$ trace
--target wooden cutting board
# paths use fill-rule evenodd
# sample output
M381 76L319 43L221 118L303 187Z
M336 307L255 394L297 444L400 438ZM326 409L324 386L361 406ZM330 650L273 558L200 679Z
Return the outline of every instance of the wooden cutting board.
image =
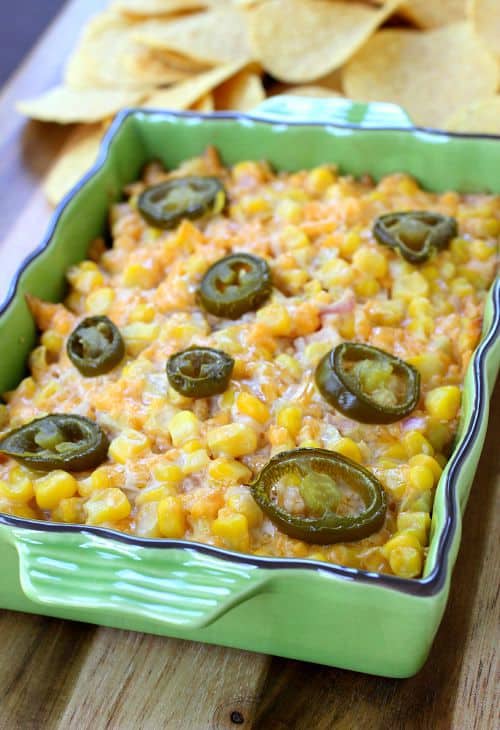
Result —
M496 690L499 607L495 599L500 576L499 545L499 481L500 387L493 402L497 404L466 514L462 544L454 575L450 601L427 664L414 679L389 680L321 666L245 652L0 610L0 730L76 729L217 730L252 728L263 730L434 730L443 728L493 730L499 718ZM47 226L51 211L39 187L71 128L25 121L14 112L14 101L39 93L60 79L61 66L87 17L105 5L104 0L73 0L68 3L0 95L0 299L21 259L36 246Z

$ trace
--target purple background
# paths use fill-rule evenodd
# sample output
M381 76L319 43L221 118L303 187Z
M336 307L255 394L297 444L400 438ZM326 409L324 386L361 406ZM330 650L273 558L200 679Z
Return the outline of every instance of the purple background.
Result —
M49 24L58 11L64 5L64 0L15 0L11 2L7 0L0 0L0 6L5 7L6 12L1 14L0 27L0 86L4 84L34 44L39 36Z

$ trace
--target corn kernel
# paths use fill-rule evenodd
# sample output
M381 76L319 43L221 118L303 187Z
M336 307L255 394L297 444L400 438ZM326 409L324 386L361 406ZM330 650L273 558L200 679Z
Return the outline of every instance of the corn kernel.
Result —
M430 316L433 314L433 310L432 305L429 300L424 297L416 297L410 301L408 305L408 315L413 318L417 317L426 316Z
M151 501L141 505L137 512L135 520L135 533L139 536L153 538L161 536L158 518L158 503Z
M76 292L83 294L89 294L92 290L102 286L104 282L104 278L96 263L89 261L84 261L79 264L71 267L68 272L67 276L68 280Z
M416 535L409 532L405 532L395 536L384 545L382 549L384 556L388 559L391 569L395 575L405 578L411 578L418 577L422 571L423 559L423 554L422 547Z
M361 451L357 443L350 438L346 437L343 437L334 443L332 447L334 451L355 461L361 463L363 459Z
M418 370L424 383L428 383L434 376L440 376L444 374L446 370L446 364L445 357L440 352L426 352L409 358L408 357L408 362Z
M314 194L321 195L335 182L336 177L332 170L324 166L323 166L312 169L308 174L305 183L306 190Z
M224 498L219 490L216 490L208 494L205 494L194 500L189 509L190 517L190 522L202 520L212 521L216 518L219 511L224 506Z
M426 491L432 489L435 483L434 473L427 465L416 465L411 467L410 467L408 476L409 484L419 490Z
M305 302L296 307L293 320L294 324L294 328L296 336L303 336L311 334L320 328L321 322L318 308L311 302Z
M174 446L177 447L181 446L187 442L200 437L201 429L201 422L193 412L184 410L178 413L168 422L168 429Z
M210 462L208 469L208 475L210 479L216 483L225 485L246 484L252 479L252 473L248 467L234 459L221 457Z
M137 322L133 322L121 328L121 333L123 337L127 351L130 355L135 356L139 354L142 350L158 338L160 331L159 325L154 323Z
M319 361L325 354L331 350L331 343L327 342L314 342L307 345L304 351L304 356L307 362L312 365L317 365Z
M237 457L253 453L257 447L257 435L254 429L247 425L237 423L234 423L208 430L207 441L209 449L214 457L221 456Z
M432 445L428 441L419 431L410 431L405 433L402 439L402 443L406 450L409 457L421 453L428 454L432 456L434 452Z
M263 519L263 515L262 511L253 498L248 492L240 492L231 494L227 498L227 505L229 509L236 513L242 514L247 518L248 526L251 529L258 527L262 524Z
M177 496L171 496L162 499L158 505L158 527L160 532L163 537L180 539L183 538L186 530L186 521L185 512L183 507L181 498Z
M349 264L340 258L335 258L327 261L321 266L316 274L321 284L326 288L343 287L351 285L355 277L355 273Z
M494 237L500 235L500 220L496 218L489 218L483 221L483 235L490 236Z
M24 398L29 399L33 398L36 392L36 385L34 380L30 375L22 380L17 389L17 394L20 398Z
M183 454L182 469L184 475L188 475L202 470L206 468L209 462L209 457L206 449L203 448Z
M123 464L144 454L149 449L150 445L149 438L144 434L134 429L127 428L122 431L119 436L112 440L109 449L108 453L111 458L118 463Z
M380 286L376 279L372 277L366 276L361 278L355 282L354 287L357 294L362 297L371 297L378 293Z
M383 451L384 459L391 459L399 461L407 459L407 451L405 447L401 443L397 442L392 444ZM387 467L391 469L391 466ZM395 464L392 465L395 466Z
M16 502L25 503L29 502L34 497L35 493L33 482L26 476L8 481L0 480L0 498L9 499Z
M296 226L292 225L286 225L281 234L280 240L284 250L294 250L309 246L310 242L309 238L306 233Z
M115 522L128 517L131 511L131 505L125 493L120 488L109 488L95 492L89 497L84 506L87 524L96 525L108 522Z
M463 263L467 261L469 257L469 252L470 242L464 239L460 238L454 238L450 243L449 247L453 260L457 263Z
M164 482L173 485L177 485L182 481L183 477L182 470L177 464L173 464L162 462L158 462L153 466L152 471L154 478L160 482Z
M447 424L442 422L435 418L431 417L428 420L426 431L426 436L436 451L442 451L445 446L449 443L451 436L450 426Z
M426 297L429 292L429 285L425 278L419 272L415 271L408 274L404 274L394 280L392 288L392 298L401 299L410 301L416 297Z
M51 519L59 522L68 523L81 523L85 520L84 507L84 500L79 497L69 497L61 500L55 509L51 512Z
M305 439L298 444L302 448L321 448L321 442L315 439Z
M287 354L283 353L276 357L275 362L282 368L286 371L295 379L299 379L302 373L302 370L300 364L297 359Z
M226 508L222 508L219 512L217 519L212 524L212 532L214 535L222 538L227 548L238 551L248 552L250 543L248 525L248 521L245 515L241 514L235 514Z
M140 287L146 289L152 289L158 282L158 272L156 267L142 263L131 263L124 269L123 276L123 283L125 287Z
M170 404L178 408L185 409L192 404L192 399L188 397L184 396L173 388L169 387L167 391L167 397Z
M305 558L308 556L309 548L308 544L302 541L297 540L293 543L292 548L292 556L299 558Z
M115 298L115 291L110 287L99 287L88 294L85 301L85 308L87 313L94 315L103 315L108 312Z
M262 307L257 313L257 320L265 325L267 331L274 336L286 336L290 334L292 329L292 321L290 315L285 307L281 304L275 303Z
M308 554L307 558L311 560L326 561L327 561L327 558L326 553L320 550L316 550Z
M9 421L9 415L8 408L5 404L1 403L0 404L0 429L2 429L6 427Z
M54 509L62 499L73 497L77 491L78 484L75 478L67 472L62 470L55 470L50 472L45 476L35 481L34 486L36 502L41 509Z
M240 392L236 399L236 404L239 411L260 423L263 424L269 420L270 414L268 407L260 400L251 394L246 392Z
M355 252L352 259L353 265L363 273L371 275L377 279L382 278L385 276L388 270L387 261L384 255L378 251L365 246L360 246Z
M24 518L29 519L40 519L41 517L39 513L38 513L27 504L6 500L0 496L0 512L2 513Z
M291 224L296 224L300 222L303 216L303 206L298 202L289 199L285 199L276 206L275 213L280 220Z
M307 271L298 268L291 270L285 270L280 273L280 279L285 289L292 294L300 294L309 278Z
M417 454L411 457L408 462L410 467L417 466L424 466L430 469L433 473L436 484L442 473L442 468L436 459L432 456L420 453L422 454Z
M397 518L397 529L401 532L410 531L417 536L418 539L422 546L427 545L431 519L428 512L400 512Z
M64 340L60 333L59 333L51 328L43 333L40 340L42 345L45 347L48 352L56 354L60 352L62 347L64 343Z
M241 210L248 215L259 214L264 213L268 213L270 209L270 202L261 196L247 196L241 200Z
M472 295L474 292L474 288L470 282L464 277L456 277L451 284L451 293L456 296L461 297L466 297Z
M199 439L193 439L186 442L182 447L182 451L186 454L193 453L203 448L204 448L204 443Z
M441 386L428 392L425 399L425 406L427 411L431 416L440 420L453 420L457 415L460 407L461 399L460 389L456 386Z
M137 505L142 505L148 503L154 502L158 503L163 499L169 496L177 496L177 487L173 484L161 483L159 484L150 486L140 491L136 496L135 501Z
M136 305L132 311L129 318L131 322L140 322L149 323L153 321L156 313L155 308L152 303L141 303Z
M374 300L368 304L368 310L370 319L374 324L387 326L398 325L403 318L405 309L404 304L401 300Z
M347 233L340 243L339 249L342 256L348 257L352 256L361 244L361 238L358 232L352 231Z
M291 437L295 439L298 435L301 429L303 412L301 407L292 405L281 408L277 416L277 425L284 428L287 430Z

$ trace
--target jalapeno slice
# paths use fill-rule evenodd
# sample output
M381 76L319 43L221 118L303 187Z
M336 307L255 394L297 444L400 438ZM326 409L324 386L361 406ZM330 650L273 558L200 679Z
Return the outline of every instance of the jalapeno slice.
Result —
M231 319L236 319L246 312L258 309L270 296L272 288L271 272L268 263L262 258L247 253L235 253L217 261L208 269L203 278L199 290L199 298L204 308L209 312L215 315Z
M387 424L399 420L410 413L417 405L420 395L420 375L413 366L376 347L356 342L344 342L329 352L320 360L315 373L316 384L324 399L347 416L359 422L375 424Z
M170 229L174 227L184 218L192 220L216 214L222 211L225 207L227 195L223 185L219 179L214 177L185 176L187 177L175 178L147 188L140 196L138 200L138 210L147 223L154 227L164 229Z
M173 355L168 359L166 368L169 384L178 392L185 396L195 398L207 397L222 393L227 389L234 366L234 360L224 352L216 349L194 346Z
M80 373L87 377L93 377L107 373L112 369L123 359L125 352L124 342L118 329L107 316L94 316L82 320L69 337L67 343L67 352L68 356Z
M267 463L251 486L254 499L275 525L286 534L309 543L326 544L359 540L372 534L383 526L386 512L386 499L383 487L373 474L363 467L338 453L322 449L303 448L279 453ZM304 504L304 515L292 514L283 505L289 487L297 489Z
M60 468L69 471L82 471L95 468L106 459L109 442L107 437L98 424L87 418L73 414L52 414L35 420L7 434L0 442L0 452L9 456L21 463L37 470L48 471Z
M405 211L383 215L377 218L373 230L373 234L380 243L398 249L403 257L411 263L419 263L427 260L434 251L444 249L458 232L457 222L454 218L430 211Z

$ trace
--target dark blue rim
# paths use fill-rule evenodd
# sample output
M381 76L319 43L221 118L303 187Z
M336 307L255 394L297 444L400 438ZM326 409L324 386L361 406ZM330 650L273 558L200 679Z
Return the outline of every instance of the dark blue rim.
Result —
M289 558L260 557L238 553L200 543L165 539L138 538L106 528L91 527L29 520L0 513L0 524L43 532L81 533L94 535L141 547L165 549L189 549L225 560L273 570L294 569L306 569L361 583L381 586L419 597L430 597L440 592L446 585L449 554L458 524L459 510L456 494L456 488L460 474L473 447L483 422L488 416L489 395L485 376L487 356L500 335L500 280L493 286L493 320L488 332L475 352L473 360L474 396L471 421L460 445L450 461L445 484L445 520L439 536L436 564L432 572L423 579L408 579L314 561ZM454 133L419 127L368 127L358 124L342 124L330 122L311 122L271 120L265 117L232 113L201 114L189 112L167 112L163 110L127 109L118 114L104 137L96 163L72 190L61 201L52 218L46 235L39 246L22 262L15 275L6 299L0 308L0 316L6 311L16 296L20 278L28 266L49 246L60 218L69 203L106 162L110 146L123 123L129 116L159 116L167 119L184 118L207 120L251 121L276 126L330 127L375 132L398 132L412 134L416 132L445 137L500 140L498 135Z

